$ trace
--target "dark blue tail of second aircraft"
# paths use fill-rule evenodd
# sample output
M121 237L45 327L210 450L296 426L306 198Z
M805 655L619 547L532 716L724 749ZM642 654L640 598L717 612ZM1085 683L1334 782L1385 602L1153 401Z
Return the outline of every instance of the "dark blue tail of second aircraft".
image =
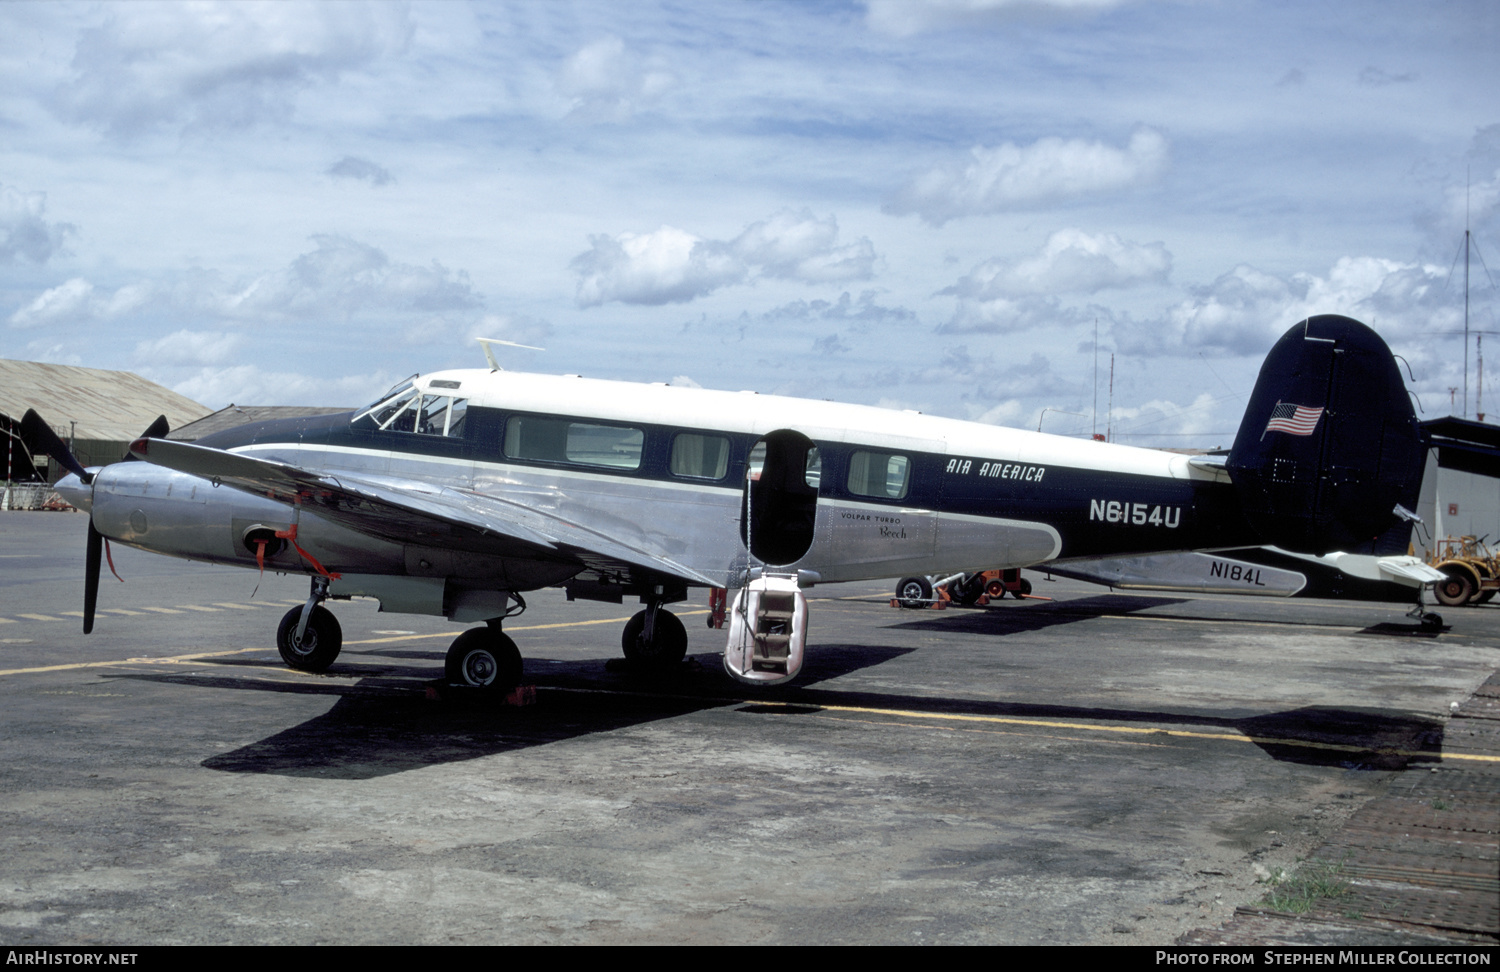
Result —
M1369 327L1340 315L1317 315L1295 325L1275 345L1263 365L1227 463L1245 513L1264 543L1306 553L1375 552L1379 539L1402 524L1395 507L1415 508L1425 461L1425 443L1395 360L1385 342Z

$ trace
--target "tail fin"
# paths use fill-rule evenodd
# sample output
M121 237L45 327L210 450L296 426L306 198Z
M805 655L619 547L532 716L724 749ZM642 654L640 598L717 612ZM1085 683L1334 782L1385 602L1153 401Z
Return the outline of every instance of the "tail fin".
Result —
M1298 323L1276 343L1263 365L1226 465L1246 514L1265 543L1307 553L1369 552L1379 536L1402 523L1395 506L1415 508L1425 460L1425 443L1395 361L1385 342L1369 327L1340 315L1319 315Z

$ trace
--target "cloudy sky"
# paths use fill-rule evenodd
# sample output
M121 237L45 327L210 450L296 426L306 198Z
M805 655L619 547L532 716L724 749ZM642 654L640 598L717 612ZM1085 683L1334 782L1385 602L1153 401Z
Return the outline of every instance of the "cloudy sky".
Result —
M1487 266L1472 265L1473 327L1500 332L1500 6L1491 2L1217 2L1213 0L965 0L759 3L0 4L0 356L136 371L207 404L361 404L410 372L483 364L476 335L544 347L505 354L508 368L851 400L1075 435L1094 428L1096 327L1101 432L1110 354L1115 362L1113 429L1124 443L1227 447L1262 357L1278 335L1307 313L1344 312L1374 325L1409 363L1425 418L1445 414L1462 374L1464 210ZM1500 371L1500 334L1494 335L1491 374ZM1500 412L1500 381L1485 403Z

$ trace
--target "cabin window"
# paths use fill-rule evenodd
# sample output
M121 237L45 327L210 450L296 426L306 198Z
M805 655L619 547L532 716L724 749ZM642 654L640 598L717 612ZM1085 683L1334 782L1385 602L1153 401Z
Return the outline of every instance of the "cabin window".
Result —
M852 454L849 467L848 484L849 492L856 495L893 499L905 498L907 492L910 463L906 456L879 452L857 451Z
M727 472L730 440L726 437L689 433L677 434L673 442L670 470L673 475L682 477L718 480L723 478Z
M601 425L535 416L515 416L507 421L504 445L505 456L512 458L575 463L634 471L640 467L644 435L642 430L625 427Z

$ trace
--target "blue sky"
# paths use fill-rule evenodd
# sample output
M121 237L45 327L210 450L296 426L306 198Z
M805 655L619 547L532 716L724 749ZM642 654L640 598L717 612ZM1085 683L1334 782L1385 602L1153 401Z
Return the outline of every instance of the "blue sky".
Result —
M1104 372L1115 354L1114 429L1126 443L1183 446L1228 445L1265 350L1306 313L1345 313L1374 325L1410 364L1425 418L1449 413L1450 387L1462 387L1462 265L1453 265L1467 216L1492 277L1500 275L1500 9L1494 3L1253 3L1123 0L872 2L866 3L2 4L0 15L0 356L134 370L216 408L225 404L359 404L411 372L482 363L476 335L546 347L507 355L510 368L842 399L1071 434L1094 428L1094 329ZM1474 264L1471 322L1500 331L1491 277Z

